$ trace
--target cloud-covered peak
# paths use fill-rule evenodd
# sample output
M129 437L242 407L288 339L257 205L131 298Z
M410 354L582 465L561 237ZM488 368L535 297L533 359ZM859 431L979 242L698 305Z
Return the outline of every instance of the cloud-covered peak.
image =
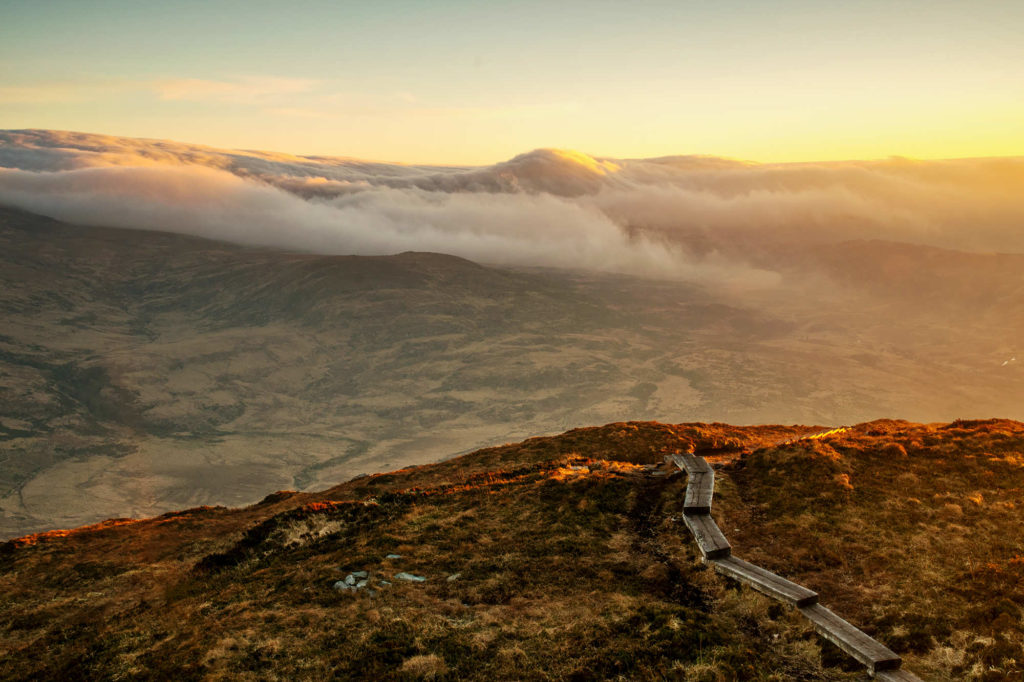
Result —
M598 159L579 151L569 149L551 148L539 148L531 151L519 154L508 160L497 165L502 166L528 166L537 164L554 165L565 167L578 167L597 174L617 171L619 167L612 163Z
M373 255L410 251L444 252L483 262L585 268L661 277L766 283L773 278L747 262L744 249L753 244L877 238L965 249L1024 252L1024 158L920 162L899 159L846 163L765 165L704 156L669 156L652 159L609 159L560 149L538 149L488 167L405 165L335 157L220 149L180 143L44 130L0 131L0 202L71 222L184 232L220 239L326 253Z

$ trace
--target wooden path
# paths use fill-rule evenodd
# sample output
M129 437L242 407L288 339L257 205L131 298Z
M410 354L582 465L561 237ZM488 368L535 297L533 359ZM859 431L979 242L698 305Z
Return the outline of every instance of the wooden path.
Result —
M704 458L690 454L675 454L668 458L687 474L687 486L684 504L684 520L694 537L705 562L713 566L716 572L739 581L768 596L797 608L810 622L820 635L866 666L869 674L876 679L888 682L921 682L917 676L901 668L902 660L898 655L825 607L818 603L818 594L804 587L732 555L730 545L710 514L715 474ZM826 433L835 433L845 429L836 429ZM813 434L811 439L826 434Z

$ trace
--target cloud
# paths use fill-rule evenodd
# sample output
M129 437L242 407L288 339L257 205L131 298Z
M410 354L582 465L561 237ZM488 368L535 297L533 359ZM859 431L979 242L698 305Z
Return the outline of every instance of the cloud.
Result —
M81 99L84 93L82 89L69 84L36 84L21 86L6 86L0 87L0 100L8 105L21 104L45 104L62 103Z
M0 86L0 102L7 104L44 104L94 100L125 92L150 92L165 100L183 100L244 103L258 103L309 92L319 85L317 80L264 76L241 76L236 78L219 80L183 78L147 80L109 79L88 79L72 81L55 81L16 85Z
M152 87L163 100L210 100L224 102L252 102L262 99L307 92L317 85L317 81L309 79L246 76L231 80L186 79L167 79L155 81Z
M142 87L139 82L122 79L81 79L83 80L64 81L36 82L32 84L0 86L0 102L4 105L33 105L91 101L112 96Z
M687 279L716 278L729 268L725 264L691 262L667 246L645 238L631 238L598 210L551 195L436 193L415 189L378 188L324 201L309 201L282 189L216 169L194 166L159 166L109 167L46 172L0 169L0 202L71 222L177 232L236 242L317 252L371 255L413 250L450 253L487 263L581 268ZM745 273L754 276L772 280L769 273Z
M670 157L642 160L599 159L575 152L538 150L492 166L473 168L399 165L340 158L220 150L165 141L139 140L47 131L0 131L0 202L71 222L180 232L218 239L324 253L383 254L412 250L446 252L486 263L577 268L750 286L770 286L779 279L747 256L752 244L790 244L876 238L973 250L1024 251L1024 195L1024 159L1006 159L918 162L904 160L819 164L758 165L708 157Z
M331 113L323 110L313 108L291 107L273 107L266 110L266 113L279 117L309 119L329 119L333 117Z

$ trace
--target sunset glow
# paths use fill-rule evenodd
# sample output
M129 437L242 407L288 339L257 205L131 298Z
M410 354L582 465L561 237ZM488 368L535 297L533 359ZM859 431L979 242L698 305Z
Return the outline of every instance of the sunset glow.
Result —
M1024 465L1024 30L1024 0L633 0L0 0L0 650L3 680L854 680L1024 680Z
M287 6L255 0L241 11L235 2L141 4L119 0L85 3L54 0L46 3L0 2L0 128L44 128L179 140L208 145L425 163L485 164L537 147L578 149L592 155L625 158L700 153L766 162L889 157L943 158L1022 155L1024 146L1024 4L1009 1L904 3L869 1L842 6L793 0L777 2L669 3L517 2L501 4L384 2L367 4L308 0Z

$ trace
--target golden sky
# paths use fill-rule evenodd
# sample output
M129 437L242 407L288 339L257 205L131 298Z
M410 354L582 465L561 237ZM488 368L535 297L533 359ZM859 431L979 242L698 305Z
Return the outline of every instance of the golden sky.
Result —
M800 0L695 2L421 2L238 1L142 3L124 0L21 2L0 0L0 128L48 128L179 140L222 147L251 148L424 163L488 164L537 147L576 148L595 155L625 158L683 154L710 154L762 161L828 160L901 156L932 158L1024 155L1024 3L1017 1L820 3Z

